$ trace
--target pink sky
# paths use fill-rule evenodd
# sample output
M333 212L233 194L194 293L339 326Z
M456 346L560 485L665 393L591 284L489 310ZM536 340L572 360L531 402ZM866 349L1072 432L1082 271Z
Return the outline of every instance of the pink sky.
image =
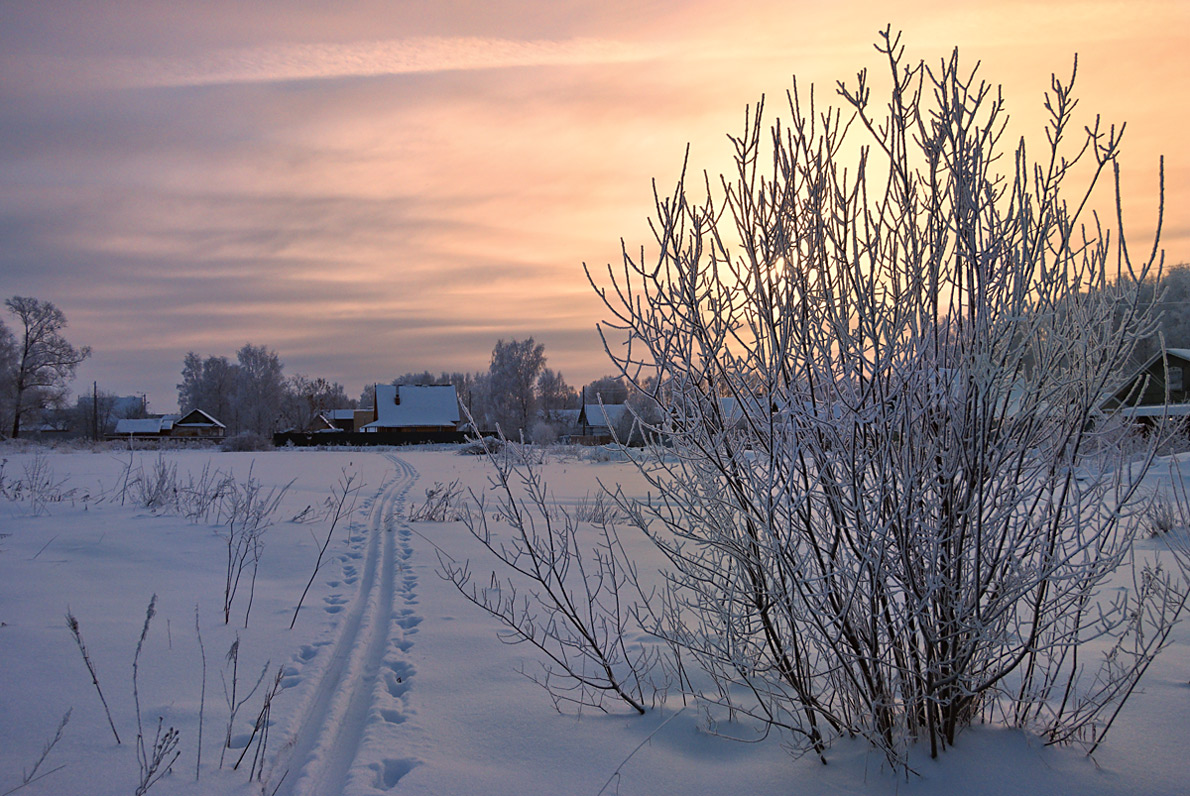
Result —
M593 328L603 315L581 269L617 260L621 236L632 247L646 241L652 179L671 187L689 141L692 166L717 173L728 165L727 133L738 133L745 106L766 91L774 110L792 75L817 84L820 103L861 67L881 68L871 44L886 23L903 30L909 56L935 63L957 45L968 65L981 60L983 78L1003 85L1015 135L1036 133L1051 71L1066 76L1077 51L1082 121L1128 122L1123 155L1126 224L1134 245L1144 247L1155 218L1158 156L1165 154L1165 246L1169 263L1190 261L1190 159L1185 142L1190 120L1190 2L910 2L524 2L206 3L72 2L0 4L0 293L50 299L68 315L70 340L95 349L76 383L122 394L147 392L153 410L172 410L185 352L231 356L245 341L278 350L287 370L341 381L351 393L409 370L483 370L497 338L534 336L572 385L611 372Z

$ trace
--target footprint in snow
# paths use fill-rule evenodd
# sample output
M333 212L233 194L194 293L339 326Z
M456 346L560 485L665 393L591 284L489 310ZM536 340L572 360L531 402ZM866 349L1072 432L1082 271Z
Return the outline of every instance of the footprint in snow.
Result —
M377 773L375 787L391 790L396 787L400 780L421 763L417 759L386 759L370 765Z
M392 709L380 709L379 714L384 721L391 724L400 724L405 722L408 717L403 711Z

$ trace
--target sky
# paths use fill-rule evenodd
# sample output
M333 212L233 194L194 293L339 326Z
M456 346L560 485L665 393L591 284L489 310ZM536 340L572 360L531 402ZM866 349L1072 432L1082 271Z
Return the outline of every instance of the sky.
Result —
M741 133L745 108L765 93L769 110L779 110L794 76L823 103L834 102L834 83L882 66L873 45L885 25L902 31L907 58L934 65L958 46L962 60L1003 89L1013 135L1036 136L1052 72L1067 77L1078 53L1079 124L1127 122L1121 161L1125 228L1135 249L1150 248L1157 215L1159 159L1164 154L1165 203L1162 241L1169 264L1190 260L1190 4L1183 0L964 1L658 0L403 0L169 3L116 0L0 0L0 293L51 300L68 316L67 339L94 351L78 372L75 390L147 395L151 411L173 411L185 352L232 357L247 342L277 350L287 371L339 381L350 394L408 371L486 370L495 340L531 337L545 344L548 364L576 386L613 371L595 329L606 314L582 270L619 262L621 239L633 250L648 241L653 179L664 192L677 180L689 144L691 169L718 174L730 167L729 134Z

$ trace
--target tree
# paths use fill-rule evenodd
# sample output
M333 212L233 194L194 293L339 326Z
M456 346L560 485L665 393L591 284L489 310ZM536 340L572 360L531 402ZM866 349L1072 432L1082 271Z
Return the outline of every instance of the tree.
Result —
M489 386L494 418L504 433L513 439L521 432L528 432L538 407L537 381L545 365L544 345L537 343L530 337L524 340L498 341L493 349L489 371Z
M655 253L623 251L623 263L592 282L612 316L602 329L608 354L628 382L658 409L649 431L665 436L670 455L634 454L655 495L647 503L619 497L626 514L668 556L667 584L648 619L649 629L711 678L698 697L786 732L799 748L822 755L831 738L858 734L903 764L909 743L926 738L937 755L971 722L988 715L1041 733L1047 742L1099 742L1186 603L1186 588L1158 569L1144 571L1133 593L1106 592L1103 582L1127 560L1138 527L1129 515L1149 458L1124 466L1124 451L1108 467L1084 468L1085 458L1098 443L1093 423L1099 397L1154 324L1139 288L1160 270L1160 253L1134 261L1119 226L1111 236L1081 214L1099 178L1118 172L1119 131L1093 123L1079 136L1070 86L1055 77L1046 99L1048 148L1032 162L1023 141L1002 158L1005 118L1000 93L960 67L958 53L934 67L906 62L898 40L886 29L879 44L891 86L887 102L874 100L868 72L837 88L842 109L822 109L793 86L788 119L763 129L763 101L746 115L744 133L734 138L735 173L688 189L684 172L671 196L655 194ZM1083 670L1095 657L1079 648L1091 638L1114 639L1095 676ZM1067 187L1076 162L1090 177L1083 189Z
M148 415L144 395L120 396L101 389L96 390L77 396L75 405L64 412L66 425L69 429L85 434L95 439L102 439L104 435L113 433L118 420L128 418L143 418Z
M540 407L547 417L560 410L579 409L578 403L579 397L575 390L567 384L562 374L554 371L549 368L544 368L538 378L536 386Z
M12 427L12 400L15 394L15 383L17 359L17 345L15 337L0 318L0 429Z
M184 413L194 409L202 409L225 423L232 423L238 376L238 366L232 363L225 357L209 356L204 359L194 352L188 352L184 359L181 384L177 385L179 409Z
M68 381L73 378L76 367L91 354L90 347L74 348L60 333L68 325L64 315L53 303L27 297L15 296L5 301L5 305L17 318L15 361L9 386L12 418L12 438L19 438L22 418L30 411L40 409L62 399L66 393Z
M246 431L267 435L275 431L280 420L285 387L283 373L283 365L277 353L264 346L254 346L248 342L237 352L236 399L233 417L237 432Z
M308 429L319 414L335 409L354 408L354 401L348 398L342 385L336 382L331 382L321 377L312 379L302 374L295 374L285 380L285 398L283 411L284 425L297 430Z
M1122 378L1128 376L1133 368L1142 366L1149 358L1158 353L1163 345L1173 348L1190 348L1190 265L1182 263L1165 270L1159 277L1147 280L1142 287L1142 298L1152 303L1158 320L1158 330L1139 344L1130 363L1132 367L1118 375Z
M629 393L629 386L618 376L604 376L589 383L583 387L582 395L584 403L593 404L621 404L626 403Z

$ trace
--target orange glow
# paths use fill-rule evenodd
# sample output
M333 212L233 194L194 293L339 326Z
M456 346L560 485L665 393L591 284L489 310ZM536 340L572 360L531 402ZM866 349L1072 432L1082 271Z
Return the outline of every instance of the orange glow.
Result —
M1165 248L1170 262L1190 261L1190 161L1182 134L1190 124L1190 5L1183 1L913 2L781 2L606 3L566 6L540 0L476 5L380 3L358 14L215 2L206 10L82 3L70 18L30 3L0 6L0 128L0 223L21 231L0 255L6 291L54 300L67 314L73 339L96 350L78 377L117 392L149 391L154 407L170 408L184 352L230 355L247 340L277 349L288 368L358 386L409 370L484 369L496 338L533 336L545 343L550 365L576 384L611 371L593 329L602 314L580 268L618 261L622 236L632 250L647 243L653 177L663 193L672 189L688 142L692 176L731 168L727 133L739 134L745 106L767 92L771 119L795 73L803 89L815 82L819 105L834 101L834 81L885 69L871 45L888 20L903 30L908 55L934 64L958 45L968 66L981 60L984 79L1003 84L1014 136L1038 137L1050 72L1066 76L1077 51L1081 121L1128 122L1122 164L1126 224L1134 245L1146 249L1155 215L1158 155L1166 154Z

